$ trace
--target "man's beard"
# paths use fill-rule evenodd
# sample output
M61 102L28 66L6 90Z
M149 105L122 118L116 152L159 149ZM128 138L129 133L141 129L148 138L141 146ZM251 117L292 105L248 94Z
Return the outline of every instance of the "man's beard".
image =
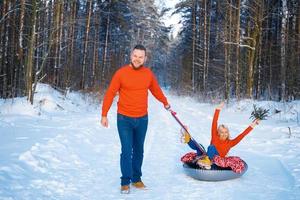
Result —
M131 62L132 67L135 71L136 70L140 69L143 65L144 63L140 65L137 67Z

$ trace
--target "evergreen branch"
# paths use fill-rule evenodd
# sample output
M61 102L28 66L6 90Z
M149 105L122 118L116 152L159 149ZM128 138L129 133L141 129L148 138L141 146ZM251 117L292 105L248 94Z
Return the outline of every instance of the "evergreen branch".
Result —
M269 113L269 109L265 109L260 107L257 107L254 103L253 108L253 112L252 110L250 118L254 120L257 119L262 120L266 120L266 117L267 119Z

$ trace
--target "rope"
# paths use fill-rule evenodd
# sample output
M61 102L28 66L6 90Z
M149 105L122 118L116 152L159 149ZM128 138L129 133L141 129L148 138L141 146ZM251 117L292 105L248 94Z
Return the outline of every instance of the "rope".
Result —
M184 130L186 132L191 136L191 140L194 142L197 147L203 154L204 155L206 155L206 152L204 147L202 147L204 146L196 142L189 132L184 125L179 119L176 115L177 113L174 111L170 109L169 110L174 118L180 125Z

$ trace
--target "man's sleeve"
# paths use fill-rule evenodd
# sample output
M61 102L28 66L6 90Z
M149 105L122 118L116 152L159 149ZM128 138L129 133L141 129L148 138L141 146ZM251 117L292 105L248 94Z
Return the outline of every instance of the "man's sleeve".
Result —
M163 103L164 106L168 105L168 103L167 99L163 93L154 74L152 73L154 72L151 72L152 76L152 79L151 84L149 88L149 89L153 95L156 99Z
M109 110L112 104L113 100L120 88L120 74L118 70L114 75L107 90L103 99L102 110L102 116L104 116L106 117Z

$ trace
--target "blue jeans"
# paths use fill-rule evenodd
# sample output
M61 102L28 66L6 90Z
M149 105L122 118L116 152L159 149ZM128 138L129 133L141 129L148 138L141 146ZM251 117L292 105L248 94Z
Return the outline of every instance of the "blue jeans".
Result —
M199 149L198 145L199 146L196 141L191 139L188 143L187 143L190 148L197 151L197 156L200 156L204 153ZM219 155L218 151L217 150L214 145L210 145L209 147L208 145L207 154L207 155L210 159L211 161L215 155Z
M203 153L201 149L199 149L199 143L198 145L197 141L191 139L188 143L187 143L190 148L197 151L197 156L201 156Z
M214 145L210 145L209 147L208 145L207 155L210 159L211 161L215 155L219 155L219 154L215 146Z
M121 185L128 185L132 182L136 182L141 181L142 172L141 170L143 159L144 148L144 144L148 123L148 115L141 117L133 118L135 117L129 117L118 113L117 118L117 124L121 146L120 164L122 176L121 177Z

